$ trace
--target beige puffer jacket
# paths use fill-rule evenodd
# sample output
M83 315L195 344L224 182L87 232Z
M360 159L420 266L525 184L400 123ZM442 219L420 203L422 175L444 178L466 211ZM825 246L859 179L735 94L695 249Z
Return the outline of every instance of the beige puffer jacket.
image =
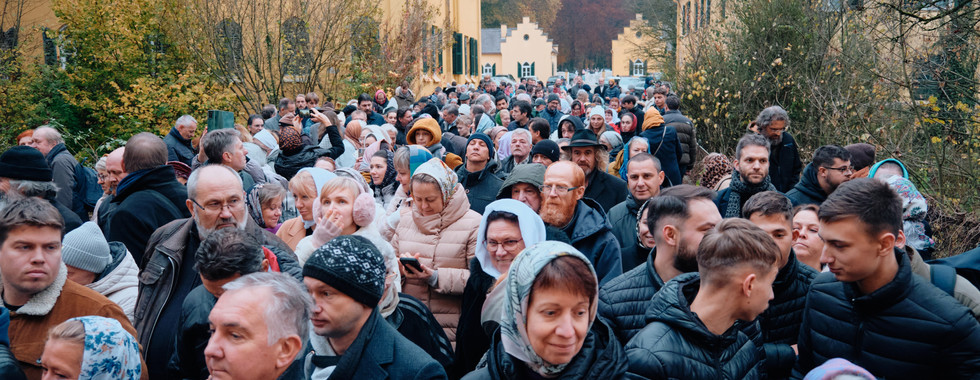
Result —
M460 314L462 294L469 276L468 263L474 257L477 238L477 231L481 221L481 215L471 210L464 188L457 184L455 193L441 213L429 216L421 216L416 206L401 209L400 221L391 242L397 254L418 253L420 262L439 272L436 287L430 287L424 280L404 279L403 292L417 298L427 305L445 331L451 342L455 343L455 333Z

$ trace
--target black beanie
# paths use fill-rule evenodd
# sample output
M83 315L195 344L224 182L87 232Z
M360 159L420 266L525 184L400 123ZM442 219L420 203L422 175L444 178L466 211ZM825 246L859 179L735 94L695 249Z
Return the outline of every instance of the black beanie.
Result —
M557 144L553 141L549 139L545 139L540 141L531 148L530 156L533 160L534 155L541 154L550 159L551 161L556 162L560 160L560 150Z
M387 270L381 253L369 240L361 236L353 235L344 235L335 238L315 251L305 263L303 270L303 275L321 281L357 301L372 308L377 306L383 294Z
M52 181L52 171L42 153L36 149L28 146L15 146L4 152L0 157L0 177L7 178L13 180L24 180L46 182Z

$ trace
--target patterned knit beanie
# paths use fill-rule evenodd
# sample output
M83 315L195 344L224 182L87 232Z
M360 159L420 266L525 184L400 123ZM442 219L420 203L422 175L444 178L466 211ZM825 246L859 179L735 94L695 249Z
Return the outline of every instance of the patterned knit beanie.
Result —
M353 235L342 235L333 239L315 251L305 263L303 270L303 275L321 281L342 293L369 307L377 307L384 291L386 272L386 267L381 253L369 240L361 236Z

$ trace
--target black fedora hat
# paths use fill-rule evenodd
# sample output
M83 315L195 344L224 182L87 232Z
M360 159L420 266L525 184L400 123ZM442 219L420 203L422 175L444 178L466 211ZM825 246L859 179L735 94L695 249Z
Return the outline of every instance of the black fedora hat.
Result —
M576 147L597 147L604 148L604 145L600 144L597 137L595 133L587 129L582 129L574 132L570 144L569 144L561 149L568 149Z

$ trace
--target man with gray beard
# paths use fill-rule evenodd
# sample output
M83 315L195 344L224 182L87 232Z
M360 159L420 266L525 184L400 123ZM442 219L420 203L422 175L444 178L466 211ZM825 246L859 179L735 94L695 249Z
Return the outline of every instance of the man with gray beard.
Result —
M173 335L177 328L182 303L189 292L202 283L195 268L195 254L203 240L216 230L223 228L238 228L257 238L263 246L272 252L281 271L299 279L301 275L301 269L293 252L276 236L261 228L248 216L241 179L231 168L221 165L207 165L197 169L188 177L186 206L192 217L173 221L157 229L149 239L144 256L140 281L139 296L135 312L136 327L147 361L150 379L161 378L174 349Z

